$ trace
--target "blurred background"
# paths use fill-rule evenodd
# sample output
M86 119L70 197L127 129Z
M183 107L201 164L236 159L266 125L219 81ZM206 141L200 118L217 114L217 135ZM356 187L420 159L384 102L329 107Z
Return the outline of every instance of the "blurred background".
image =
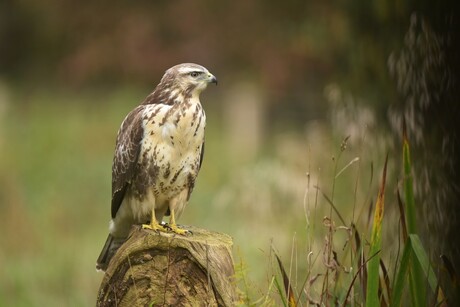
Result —
M364 237L371 235L367 229L369 204L375 199L385 156L389 155L384 244L391 246L399 236L396 190L401 184L401 125L405 116L412 149L420 234L432 259L438 261L440 253L458 260L459 250L456 238L459 220L459 145L457 123L459 119L458 88L459 57L458 20L452 2L410 1L242 1L129 1L10 0L0 2L0 238L0 306L93 306L103 274L95 272L95 261L106 238L110 216L111 166L116 134L123 117L152 91L166 69L181 62L195 62L203 65L219 78L219 85L204 92L201 101L207 113L206 150L204 163L189 205L179 222L230 234L234 239L234 258L255 299L264 295L274 270L270 250L272 245L300 277L305 276L308 251L319 256L324 241L323 217L330 208L323 194L333 201L349 227L354 222Z

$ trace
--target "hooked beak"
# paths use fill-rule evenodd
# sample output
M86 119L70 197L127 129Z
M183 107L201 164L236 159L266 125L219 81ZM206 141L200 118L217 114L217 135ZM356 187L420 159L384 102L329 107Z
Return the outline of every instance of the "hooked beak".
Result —
M209 73L207 77L208 77L208 83L215 83L217 85L218 83L217 78L213 75Z

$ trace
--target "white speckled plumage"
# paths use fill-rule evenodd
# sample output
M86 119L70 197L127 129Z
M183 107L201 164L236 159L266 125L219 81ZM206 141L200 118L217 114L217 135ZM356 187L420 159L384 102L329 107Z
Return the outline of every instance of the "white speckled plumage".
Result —
M194 186L201 164L204 147L204 137L206 117L199 99L200 94L210 82L218 83L216 79L205 67L194 64L180 64L167 70L160 83L142 104L128 114L122 124L118 133L112 172L112 218L109 229L110 233L107 242L127 238L131 225L145 223L150 220L154 211L156 221L161 222L164 216L173 211L177 219L184 210ZM103 253L110 247L105 246L97 263L97 268L104 270L112 256Z

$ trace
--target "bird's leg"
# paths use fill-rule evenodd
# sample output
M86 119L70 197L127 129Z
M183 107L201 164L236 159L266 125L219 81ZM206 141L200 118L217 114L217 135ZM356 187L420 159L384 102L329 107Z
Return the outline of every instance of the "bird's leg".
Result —
M186 235L191 235L191 232L187 230L179 228L176 223L174 209L171 209L170 207L170 219L168 227L169 228L171 232L181 235L188 236Z
M142 224L142 229L148 229L153 230L157 232L165 232L167 231L163 226L159 224L156 218L155 212L155 208L153 206L152 211L152 213L150 221L150 224Z

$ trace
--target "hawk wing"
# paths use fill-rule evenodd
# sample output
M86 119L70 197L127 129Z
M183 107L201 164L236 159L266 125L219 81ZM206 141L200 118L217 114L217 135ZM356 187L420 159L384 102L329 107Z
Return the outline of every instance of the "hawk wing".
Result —
M115 218L118 210L121 205L127 189L134 175L138 159L141 149L141 141L143 136L142 113L144 106L140 105L127 115L120 128L117 137L115 151L112 168L112 193L111 212L112 218Z

